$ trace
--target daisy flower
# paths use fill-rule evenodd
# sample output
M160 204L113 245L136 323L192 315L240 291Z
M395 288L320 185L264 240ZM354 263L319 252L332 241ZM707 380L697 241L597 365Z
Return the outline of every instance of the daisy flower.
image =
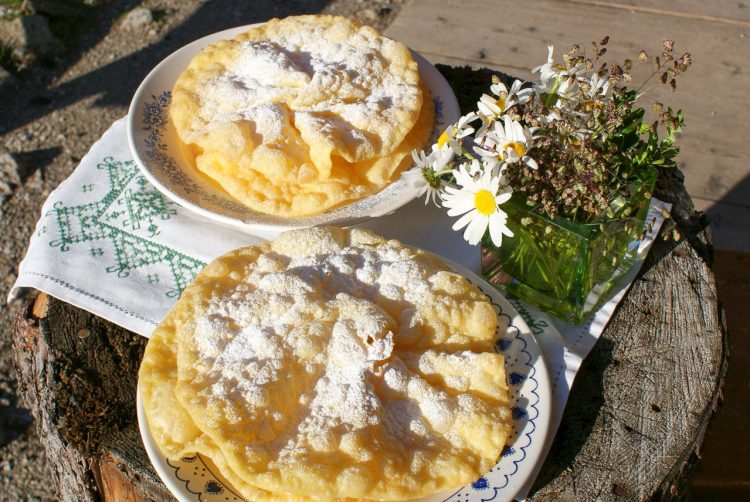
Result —
M447 213L450 217L462 215L452 226L453 230L459 230L466 227L463 236L472 246L479 243L488 228L492 242L497 246L501 245L503 235L513 237L513 233L507 226L507 214L497 207L511 198L512 190L508 187L500 188L501 178L493 174L491 169L486 169L478 179L470 175L465 165L461 165L459 169L452 172L460 188L450 186L446 187L443 197L443 206L449 209ZM473 160L472 164L479 164L478 160Z
M486 123L501 116L506 111L506 99L503 97L496 98L487 94L482 94L478 103L477 106L480 115Z
M500 158L498 159L508 163L515 163L520 161L536 170L538 166L535 160L526 154L528 150L532 148L533 144L533 130L526 128L517 121L505 115L503 123L495 122L493 130L487 134L488 142L492 152ZM482 156L485 152L479 151Z
M491 85L490 90L495 96L483 94L477 104L479 116L483 118L485 122L489 122L502 116L510 108L518 104L525 104L530 100L534 90L530 88L522 89L523 83L519 80L515 80L511 86L510 90L498 79L493 79L494 83Z
M487 169L493 169L499 172L503 173L507 164L505 161L503 153L497 149L499 148L494 142L494 141L488 138L480 144L475 146L474 151L476 153L480 156L482 165ZM470 174L476 174L470 170Z
M465 137L470 135L475 132L475 129L468 125L480 117L474 112L470 113L461 117L458 122L447 127L438 139L437 145L438 149L443 149L447 144L456 153L461 154L461 147L460 140Z
M587 94L591 99L597 99L606 96L609 89L609 82L607 78L601 77L595 71L591 76L589 83L589 90Z
M540 80L533 86L538 100L550 111L542 120L546 124L556 120L561 120L564 113L575 107L578 98L579 80L588 81L585 77L586 69L585 65L579 64L570 69L553 61L553 46L548 46L548 62L531 70L535 73L540 72Z
M597 73L593 73L590 78L589 81L584 83L584 95L588 100L582 103L582 109L589 113L596 109L603 110L609 98L607 94L609 90L609 80L605 77L600 77Z
M546 82L552 79L556 78L559 70L554 63L553 56L554 46L548 46L548 58L546 63L532 69L532 73L540 73L540 81Z
M568 75L561 78L561 79L555 93L562 100L558 100L558 106L561 102L567 103L571 103L575 101L578 96L578 90L579 86L578 81L573 75Z
M534 89L528 88L522 88L523 82L517 79L512 83L510 90L498 79L496 80L493 79L494 83L490 87L491 92L497 96L505 99L505 110L517 104L526 104L530 99Z
M417 198L421 197L426 194L425 201L426 206L430 200L439 207L438 201L441 197L441 192L445 184L441 176L451 171L445 168L455 155L451 148L445 148L441 149L434 145L429 155L425 155L424 151L412 150L412 157L416 166L402 174L408 184L415 190Z
M542 91L547 92L552 89L556 82L559 82L568 77L572 76L574 80L578 80L586 71L585 65L579 64L569 70L563 65L555 63L553 57L554 46L548 46L548 59L546 63L532 69L532 73L540 73L540 83L536 86Z

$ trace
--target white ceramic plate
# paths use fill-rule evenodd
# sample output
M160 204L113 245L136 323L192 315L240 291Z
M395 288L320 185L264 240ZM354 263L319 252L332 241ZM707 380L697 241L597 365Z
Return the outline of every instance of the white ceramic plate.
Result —
M504 333L499 333L498 350L505 356L506 376L509 389L513 422L513 435L496 466L478 480L454 492L439 494L424 498L420 502L449 502L510 501L535 473L537 465L542 461L542 453L550 422L552 406L550 380L542 354L529 328L518 313L500 292L468 269L443 258L454 270L464 275L487 295L501 319L500 327L507 323ZM185 502L195 502L244 501L242 497L217 475L215 467L204 457L197 455L172 462L163 456L150 435L141 399L138 392L137 412L140 431L148 455L158 474L178 500Z
M176 132L168 119L167 112L173 86L179 75L187 66L190 60L208 45L220 40L232 38L258 24L230 29L204 37L181 48L169 56L153 69L140 85L130 105L127 130L130 149L135 160L148 180L158 189L172 200L202 216L251 231L279 232L288 229L322 225L349 225L387 214L409 202L415 197L414 191L401 177L380 192L343 207L330 210L319 215L295 218L282 218L253 211L238 202L221 189L211 183L184 158ZM429 144L434 143L441 132L460 117L457 100L446 80L428 61L418 54L413 53L418 64L420 73L430 88L435 104L436 118Z

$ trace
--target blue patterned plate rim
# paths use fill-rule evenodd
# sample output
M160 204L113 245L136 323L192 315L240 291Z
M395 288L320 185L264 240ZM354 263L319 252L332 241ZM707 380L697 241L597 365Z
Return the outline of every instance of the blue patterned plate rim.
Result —
M543 460L553 404L549 375L542 353L530 329L523 319L502 293L479 276L465 267L443 257L439 257L453 270L465 276L486 295L498 313L499 318L508 323L504 334L499 338L498 349L506 358L506 375L510 395L514 432L512 442L505 447L496 466L477 480L461 489L417 499L410 502L510 502L521 490L529 488ZM139 391L137 397L138 424L147 454L157 473L177 499L184 502L244 501L242 497L216 475L212 464L199 454L174 462L166 459L153 441L149 430Z
M173 84L192 58L205 47L219 40L232 38L248 29L263 24L259 23L214 33L184 46L164 59L144 79L135 93L130 105L127 122L128 144L134 159L146 177L157 189L182 206L204 217L268 237L289 229L320 225L350 225L390 213L409 202L415 197L415 189L401 177L377 193L342 207L329 210L319 215L295 218L282 218L253 211L239 203L184 160L180 143L167 114ZM460 117L458 103L450 86L437 69L418 53L412 51L420 71L432 93L436 108L436 118L430 143L434 143L441 132Z

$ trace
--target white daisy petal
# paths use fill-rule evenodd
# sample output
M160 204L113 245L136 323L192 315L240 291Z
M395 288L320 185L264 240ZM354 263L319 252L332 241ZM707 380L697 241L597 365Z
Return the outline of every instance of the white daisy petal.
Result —
M463 187L469 186L472 182L472 178L465 168L465 166L461 166L458 170L453 169L453 174L457 184Z
M484 163L485 169L491 171L493 174L493 176L497 176L499 166L503 165L502 160L496 156L491 157L484 157Z
M444 187L444 191L448 196L453 197L459 194L464 194L465 192L459 188L452 186L448 185Z
M448 206L448 205L444 203L444 207L449 207L447 214L450 216L457 216L465 213L475 207L474 203L473 198L471 199L457 200L452 206Z
M451 148L445 148L436 152L436 157L432 167L434 171L442 171L447 165L455 156L455 151Z
M475 112L471 112L466 115L462 117L459 120L458 125L459 129L463 129L464 128L470 123L480 118L479 117Z
M470 245L475 245L479 243L487 228L489 222L489 218L482 215L476 214L469 225L467 227L464 233L464 239L468 241Z
M495 174L490 170L488 169L492 176L488 189L491 193L496 194L498 193L499 186L501 181L500 177Z
M504 203L508 201L512 196L512 191L509 186L506 191L499 193L495 198L497 204L499 205Z
M466 191L460 191L456 193L448 193L446 189L446 196L444 201L443 206L451 209L455 207L462 206L466 204L471 204L473 208L474 197L475 197L474 193L464 192Z
M502 246L502 231L501 226L504 222L503 220L498 218L498 213L493 213L489 218L489 231L491 240L494 245L498 247Z
M486 168L482 173L482 175L479 181L481 188L488 190L492 193L495 193L490 189L492 182L492 171Z
M411 154L413 160L416 165L420 165L422 163L422 159L420 156L420 152L423 156L424 155L423 153L418 151L419 150L412 150Z
M468 224L472 221L472 217L476 214L476 211L473 211L466 214L458 220L452 225L452 230L459 230Z
M501 82L497 82L497 83L490 86L490 90L496 95L498 96L502 93L508 94L508 90L506 86Z
M489 216L489 227L490 237L494 245L498 247L502 245L502 236L505 235L512 238L514 235L512 231L507 227L507 216L503 211L499 211Z

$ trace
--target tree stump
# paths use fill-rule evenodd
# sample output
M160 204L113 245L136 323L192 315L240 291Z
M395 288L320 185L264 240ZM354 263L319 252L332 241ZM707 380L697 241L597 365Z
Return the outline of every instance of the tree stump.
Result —
M41 293L35 301L29 301L16 320L16 333L13 349L20 390L36 419L37 431L45 448L58 498L64 501L87 501L108 500L119 501L174 500L151 466L142 445L137 425L135 404L137 373L146 343L146 339L84 311Z
M705 217L695 211L677 170L661 178L655 196L674 204L673 218L666 223L663 234L679 233L679 238L656 241L640 274L581 369L571 393L562 424L530 495L533 500L604 500L670 498L681 495L719 397L726 366L726 339L712 271L710 233ZM21 390L36 419L38 433L46 449L59 499L66 501L124 500L133 502L173 500L147 459L137 428L135 399L138 367L147 340L73 306L43 294L23 308L16 321L14 356ZM470 109L488 86L490 72L441 66L465 110Z

